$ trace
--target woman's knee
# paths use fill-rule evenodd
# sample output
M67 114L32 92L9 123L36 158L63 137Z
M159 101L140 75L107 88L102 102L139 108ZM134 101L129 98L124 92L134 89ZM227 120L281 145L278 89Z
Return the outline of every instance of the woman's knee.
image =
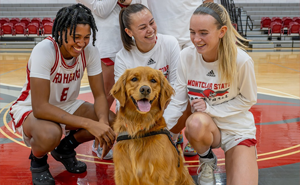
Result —
M205 115L202 114L204 113L194 113L187 119L186 123L186 127L185 134L197 140L200 138L201 138L203 134L207 131L209 127L209 123L207 120ZM196 139L197 137L198 139Z
M62 130L60 126L61 125L52 125L54 126L49 126L41 128L37 133L33 134L33 139L34 145L38 146L44 150L47 151L48 149L52 150L53 149L57 146L59 145L62 135Z

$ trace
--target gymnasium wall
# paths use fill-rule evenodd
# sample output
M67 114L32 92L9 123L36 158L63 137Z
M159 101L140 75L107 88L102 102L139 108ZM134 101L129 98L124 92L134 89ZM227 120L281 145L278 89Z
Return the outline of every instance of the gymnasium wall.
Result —
M65 4L71 4L76 2L76 0L25 0L26 3L24 3L24 0L0 0L0 7L2 3L3 4L43 4L41 3L50 4L48 3L52 4L56 3ZM299 0L249 0L234 0L235 3L299 3ZM155 1L160 1L158 0L152 0ZM175 3L176 0L174 0ZM180 1L182 0L177 0ZM203 0L198 0L201 1Z

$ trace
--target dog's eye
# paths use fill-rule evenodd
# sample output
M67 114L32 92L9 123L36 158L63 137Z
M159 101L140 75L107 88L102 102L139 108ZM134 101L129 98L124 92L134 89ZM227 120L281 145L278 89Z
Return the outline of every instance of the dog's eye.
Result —
M134 82L138 80L136 77L135 77L130 80Z
M153 83L154 83L158 82L154 79L151 79L152 84Z

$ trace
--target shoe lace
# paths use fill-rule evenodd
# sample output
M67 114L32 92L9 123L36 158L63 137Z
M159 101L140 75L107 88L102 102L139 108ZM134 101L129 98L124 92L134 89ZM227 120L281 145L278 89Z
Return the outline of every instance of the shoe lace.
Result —
M213 172L217 169L217 165L212 163L204 162L202 162L197 170L197 174L199 174L203 169L203 175L206 176L211 174L211 172ZM206 170L206 168L210 168L212 170Z

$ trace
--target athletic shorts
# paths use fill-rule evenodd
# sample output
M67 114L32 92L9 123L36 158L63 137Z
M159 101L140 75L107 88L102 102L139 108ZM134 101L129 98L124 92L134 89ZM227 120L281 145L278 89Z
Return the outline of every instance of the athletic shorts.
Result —
M21 106L20 105L17 109L17 111L13 111L13 114L12 114L16 123L18 123L22 117L25 117L22 121L24 122L28 115L28 107L22 110ZM75 114L73 113L85 102L84 100L80 100L76 99L76 100L68 105L63 107L62 109L71 114ZM22 134L23 140L25 144L29 147L30 147L30 138L27 137L23 131L22 125L20 127L16 128L17 131ZM67 135L69 131L65 129L66 125L62 124L60 124L61 128L62 128L63 134ZM26 118L25 116L22 115L26 115ZM20 123L22 124L24 123Z
M220 131L221 135L221 140L220 145L214 148L218 148L220 147L226 152L232 148L238 145L244 145L249 147L253 146L257 147L256 146L257 141L256 141L255 137L246 137L239 135L234 135L230 134L225 131Z

